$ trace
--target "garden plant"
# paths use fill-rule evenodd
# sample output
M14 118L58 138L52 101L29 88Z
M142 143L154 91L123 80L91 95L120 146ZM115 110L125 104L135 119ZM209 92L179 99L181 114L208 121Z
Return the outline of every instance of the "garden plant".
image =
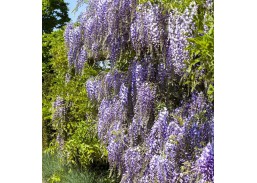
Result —
M207 183L214 182L214 4L212 0L117 0L88 0L86 9L79 17L77 23L69 23L65 26L65 30L61 29L47 36L46 41L50 47L49 57L52 72L49 89L47 96L43 102L43 118L49 122L45 126L46 152L57 154L67 165L78 167L82 170L94 167L109 167L109 181L125 183L187 183L192 182Z

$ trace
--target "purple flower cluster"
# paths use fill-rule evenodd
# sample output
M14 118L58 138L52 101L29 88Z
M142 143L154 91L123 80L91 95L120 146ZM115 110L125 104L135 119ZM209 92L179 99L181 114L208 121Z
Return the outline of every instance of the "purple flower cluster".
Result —
M143 158L140 151L139 147L134 147L136 148L131 148L127 149L124 155L124 159L125 159L124 163L125 167L125 172L123 176L124 177L122 181L121 182L133 182L133 178L135 182L135 176L137 176L140 172L143 166L142 158ZM126 181L125 180L126 178Z
M57 130L56 142L58 143L59 147L59 148L62 152L64 145L64 138L62 136L62 132L63 131L59 130L59 127L64 120L65 114L66 114L65 101L59 96L57 96L57 97L54 103L53 102L53 107L54 111L52 119L55 125L55 127Z
M135 59L132 64L130 68L131 80L131 87L133 99L133 102L135 105L137 93L143 82L145 82L147 78L147 73L148 71L146 65L148 64L141 64Z
M131 142L131 144L138 144L140 139L137 139L140 137L144 139L147 131L147 125L149 121L150 114L154 104L155 94L155 88L151 88L150 84L145 82L141 86L138 91L136 105L135 103L134 111L134 115L133 120L128 130L129 130L129 134Z
M127 142L127 138L124 132L124 130L123 126L126 114L126 111L121 102L121 101L116 98L114 98L110 100L103 99L99 108L98 118L98 136L102 142L104 142L107 146L109 163L111 167L121 169L123 164L122 156L126 146Z
M77 73L80 73L81 72L83 68L87 58L87 54L84 48L81 48L78 56L78 61L77 59L75 68Z
M155 47L159 45L160 45L161 35L163 31L161 28L160 21L161 17L161 13L158 6L157 5L153 5L149 2L146 3L138 6L136 11L134 20L131 25L130 30L132 42L133 45L135 50L138 50L143 49L146 47L154 46Z
M173 166L171 161L170 161L166 158L161 155L154 155L151 160L150 163L150 175L149 173L150 182L154 182L165 183L172 182L172 174Z
M55 120L59 121L62 120L62 119L64 116L66 112L64 100L59 96L57 96L56 100L53 104L53 109L55 110L53 116L52 120L55 121Z
M165 79L166 77L167 79L167 73L166 68L164 63L160 63L158 66L158 77L157 75L159 82L160 80L160 84L163 85L164 85Z
M119 97L119 98L123 106L127 105L128 103L128 89L123 82L120 88Z
M176 92L176 85L183 74L185 67L184 61L190 56L185 48L189 45L187 39L193 36L193 31L195 30L194 17L197 13L198 7L194 1L181 13L176 10L165 12L158 3L153 4L149 2L140 5L137 0L89 0L86 11L80 17L78 27L68 24L64 35L69 52L69 65L74 65L77 72L81 72L86 59L93 58L96 62L103 57L111 61L111 70L105 74L101 73L98 77L87 80L86 87L88 97L99 105L98 112L98 138L107 146L110 168L118 169L121 176L121 182L158 182L162 183L189 182L195 182L197 175L188 173L193 171L190 165L195 165L196 174L200 175L204 181L213 181L213 149L208 145L213 143L214 120L213 115L213 105L207 101L204 93L200 92L191 93L189 97L184 95L179 102L174 102L170 97L170 88ZM120 59L124 58L122 54L130 51L133 59L128 60L128 71L117 71L115 63ZM201 158L197 157L202 149L203 151ZM211 1L207 1L208 7Z
M94 59L98 59L100 55L104 54L105 56L110 58L111 62L115 62L120 54L121 51L126 47L129 40L129 30L131 19L132 6L135 9L136 0L117 0L113 1L105 0L99 0L97 1L93 0L89 0L86 12L81 15L79 20L81 29L83 32L83 42L86 49L89 57L93 57ZM107 55L104 53L110 53Z
M149 152L147 152L151 155L158 153L162 149L164 144L163 143L167 140L167 136L168 118L168 112L166 108L165 108L159 112L159 115L156 121L151 129L151 131L146 140L146 142L149 148Z
M86 88L88 96L91 100L97 100L98 98L99 88L100 82L97 80L90 79L88 80L87 80L86 84Z
M182 101L180 106L171 112L165 107L160 111L154 122L149 119L154 108L154 103L156 95L156 87L153 83L145 82L149 79L148 74L143 74L142 69L135 68L143 68L135 63L134 75L131 80L127 77L114 70L109 72L100 79L88 80L87 85L88 96L92 99L99 98L99 92L106 93L97 101L101 101L98 117L98 136L107 146L109 163L112 168L118 168L122 174L122 182L132 182L136 180L143 182L171 182L191 180L196 180L192 176L180 171L185 162L195 163L197 156L197 152L195 148L202 149L209 142L213 142L213 106L207 100L202 92L198 93L193 93L190 99L186 101ZM134 95L136 99L135 104L130 109L129 101L131 101ZM129 119L127 114L133 110L131 123L128 123ZM139 86L137 90L132 91L132 85ZM144 148L144 156L138 150ZM119 92L114 92L115 88L119 88ZM138 165L138 158L143 165ZM131 164L135 167L131 170ZM144 72L149 73L147 69Z
M196 168L198 172L202 175L202 178L203 182L210 181L210 182L214 182L214 145L210 143L208 143L206 147L203 150L201 155L198 160L197 158L196 164Z
M107 135L108 139L108 144L107 148L108 152L108 160L110 165L115 168L116 166L118 169L122 169L123 163L122 156L125 150L126 145L125 140L126 142L126 136L124 136L124 132L122 126L122 122L121 120L117 120L116 122L112 124Z
M112 120L113 120L112 110L111 105L112 105L111 101L104 99L103 99L99 108L98 117L98 136L102 141L107 142L107 135L108 129L110 125Z
M154 108L154 103L156 96L156 86L152 83L146 82L149 78L146 73L143 77L141 71L135 72L133 77L132 71L132 78L121 75L116 71L111 71L102 77L102 81L99 79L93 80L88 80L87 85L88 94L91 99L96 98L95 92L104 91L105 93L102 98L100 97L101 102L98 115L98 135L101 141L107 145L109 163L112 168L116 168L121 172L122 178L121 182L132 182L136 180L140 182L170 182L196 180L194 176L179 171L185 162L195 163L197 156L197 152L195 148L202 149L208 143L213 141L213 115L212 104L209 103L202 92L198 93L193 93L190 99L181 102L179 107L170 112L165 106L160 112L153 122L150 117ZM99 87L94 87L94 82L99 83L103 82ZM135 104L130 103L134 95L136 99ZM134 71L142 67L135 64ZM133 91L131 86L138 87L138 89ZM118 85L119 92L113 92ZM129 114L133 114L129 118Z
M67 48L68 48L68 55L69 67L74 67L76 71L76 73L81 73L87 58L87 54L84 48L83 49L82 38L82 32L81 27L78 26L76 27L70 23L70 24L67 25L64 35L65 40Z
M183 69L185 68L184 59L185 61L188 57L188 51L186 50L185 49L188 44L187 38L191 37L192 36L192 32L194 29L194 25L193 18L194 16L197 12L197 6L193 1L190 5L190 7L185 9L184 13L182 15L175 11L170 13L168 20L168 36L169 42L166 44L168 45L167 52L167 64L170 71L173 70L175 74L180 75L180 77L183 73Z
M104 98L109 98L109 99L118 94L122 101L126 103L127 99L126 99L128 91L128 89L124 84L124 75L116 70L109 72L103 76L98 78L92 78L86 81L86 88L88 96L91 100L95 100L99 102Z

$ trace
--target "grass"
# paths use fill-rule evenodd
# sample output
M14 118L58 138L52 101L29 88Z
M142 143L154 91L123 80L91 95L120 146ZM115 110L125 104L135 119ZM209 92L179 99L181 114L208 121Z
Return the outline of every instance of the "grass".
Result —
M116 182L108 177L108 170L104 169L105 170L86 170L82 171L76 168L70 168L64 165L61 160L57 155L52 155L44 153L43 155L42 162L42 171L43 183L111 183Z

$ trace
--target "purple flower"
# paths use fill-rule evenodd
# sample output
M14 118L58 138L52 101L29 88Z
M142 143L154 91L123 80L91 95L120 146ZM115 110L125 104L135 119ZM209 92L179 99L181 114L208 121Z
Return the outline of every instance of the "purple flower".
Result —
M126 145L124 142L124 138L126 138L123 134L122 124L121 121L116 121L116 122L112 124L111 128L109 129L108 138L108 144L107 148L108 152L108 159L110 166L116 168L121 169L123 163L122 156L124 152Z
M162 32L163 34L163 30L161 27L161 23L160 18L161 20L161 14L159 9L157 5L153 5L149 2L141 5L138 5L138 11L136 11L135 19L131 25L130 30L131 37L134 48L136 50L146 47L154 46L155 47L159 45L160 44L161 36Z
M203 150L201 155L197 161L196 162L196 168L198 172L202 174L204 182L205 181L214 181L214 145L210 143L208 143L206 147Z
M63 99L59 96L57 96L56 100L53 104L53 107L55 111L53 115L53 119L52 119L53 121L58 120L62 120L62 119L66 112L65 105L65 103Z
M158 80L160 80L160 83L161 85L164 84L164 81L167 76L166 67L165 69L165 64L164 63L160 63L158 66Z
M151 181L149 182L156 182L156 181L160 183L166 183L171 182L172 178L172 173L173 167L171 162L166 158L160 155L154 155L151 160L149 166L150 164L150 174L149 176Z
M159 112L159 115L152 128L151 127L151 131L147 139L146 140L149 147L149 154L154 154L159 152L162 148L164 143L167 139L167 132L168 122L167 124L168 113L167 108L165 108Z
M88 96L92 101L95 97L95 81L91 79L90 79L88 80L87 80L86 84L86 88Z
M81 73L82 68L83 69L87 54L85 50L81 47L82 37L82 29L80 26L74 27L71 23L67 25L64 35L65 40L68 50L68 55L69 67L73 67L74 66L77 73Z
M68 45L69 47L70 43L70 39L72 38L72 34L71 34L73 29L73 25L70 23L68 24L67 24L64 34L64 38L67 46Z
M109 129L111 121L113 118L112 114L111 101L103 99L100 105L98 115L98 136L102 141L107 142L108 140L107 133Z
M147 126L149 119L150 113L152 109L154 103L155 93L156 92L155 88L150 87L150 84L148 83L143 83L139 89L138 92L136 104L134 110L135 115L134 115L132 123L129 128L129 134L131 138L131 142L133 145L133 143L137 144L138 138L140 136L144 137L146 134L147 130Z
M78 58L76 65L76 69L79 74L82 70L84 66L84 62L85 63L87 58L87 54L85 50L82 48L81 48Z
M123 82L120 88L119 97L119 98L123 106L124 105L125 106L128 102L128 89L124 84Z
M177 12L175 11L171 13L170 14L168 21L168 37L169 41L167 47L167 63L169 70L173 70L176 75L182 76L183 74L183 70L185 69L185 65L184 61L189 58L188 57L188 51L184 49L187 47L188 43L187 38L190 38L192 35L193 22L193 18L196 13L197 9L197 7L193 2L190 9L186 8L183 14L181 15Z
M138 147L134 147L136 148L131 148L127 149L124 155L125 159L125 167L126 173L129 179L132 180L133 180L134 176L135 176L139 173L142 168L142 158L143 158Z

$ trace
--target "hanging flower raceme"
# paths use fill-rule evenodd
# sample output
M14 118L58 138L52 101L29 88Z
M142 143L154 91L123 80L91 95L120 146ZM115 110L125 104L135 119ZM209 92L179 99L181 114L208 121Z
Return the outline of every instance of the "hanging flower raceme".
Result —
M149 178L150 176L150 182L167 183L172 182L172 172L173 166L171 162L166 158L160 155L154 155L151 160L150 163L150 173Z
M88 80L87 80L86 84L86 88L88 96L91 100L97 100L99 84L98 80L90 79Z
M147 152L151 155L153 155L157 153L161 150L162 150L164 144L167 139L167 132L168 122L167 124L168 113L167 108L165 108L159 112L159 114L158 118L155 122L147 139L146 140L149 147L149 152Z
M61 120L64 116L66 112L64 100L59 96L55 99L57 100L53 103L53 107L55 111L54 112L52 120L54 121L57 120Z
M109 57L111 62L111 63L115 63L119 56L121 51L128 45L129 39L129 30L131 18L132 6L135 9L136 0L119 0L113 1L105 0L101 0L95 1L91 0L88 2L87 11L82 14L79 20L81 29L84 31L83 35L84 45L88 53L88 57L93 57L94 59L98 59L102 56Z
M187 49L186 51L185 49L189 43L188 44L187 38L193 37L192 36L192 32L194 29L194 24L193 19L197 12L197 5L193 1L188 8L186 8L182 15L179 13L175 11L170 13L168 20L168 39L169 39L167 51L167 65L170 71L170 73L172 69L176 75L182 76L185 65L184 61L189 57Z
M160 82L161 85L164 85L165 80L167 77L168 76L165 65L164 63L160 63L158 66L158 76L157 77Z
M202 153L198 160L196 162L196 168L198 172L202 175L202 179L201 182L212 181L213 183L214 179L214 145L210 143L209 142L205 148L204 148Z
M119 98L121 102L122 105L124 106L128 104L128 89L123 82L120 88L119 97Z
M84 48L81 48L79 53L78 60L76 62L75 68L77 73L81 73L87 58L87 53Z
M100 139L101 140L106 143L108 142L108 137L107 135L108 131L113 119L113 113L111 105L112 105L111 101L109 100L103 99L99 108L98 117L98 136Z
M124 131L122 127L122 121L118 119L119 120L115 120L115 121L111 126L108 133L108 144L107 148L108 152L108 159L109 163L112 168L116 168L116 167L120 170L121 170L123 165L123 161L122 156L125 150L127 144L126 143L126 136L124 136Z
M70 23L68 24L67 25L64 33L64 37L67 47L70 47L72 43L71 44L72 37L73 25L74 24Z
M125 167L125 172L123 176L123 180L120 181L123 182L132 182L137 180L136 176L139 174L143 166L143 156L140 151L139 147L134 147L136 148L131 148L127 149L124 155L125 163L124 161Z
M68 55L69 67L74 67L76 72L77 73L81 73L87 58L87 54L82 44L82 31L80 26L76 26L76 27L70 23L69 23L66 28L64 35L64 37L68 51Z
M62 152L64 145L64 140L63 135L61 130L59 130L59 126L60 126L63 121L64 123L66 113L65 102L60 96L57 96L57 97L54 103L53 104L54 113L53 114L52 120L54 123L54 127L57 131L56 142L58 143L59 147L59 148Z
M124 133L123 125L125 118L124 118L126 115L126 111L121 102L121 101L116 98L112 98L114 99L108 100L103 99L99 109L98 119L99 117L98 128L98 135L101 141L107 144L108 156L109 163L112 168L117 168L121 171L123 164L122 156L124 151L127 145L127 138L125 134Z
M154 87L149 84L150 83L144 82L141 86L138 91L137 99L136 104L134 110L134 115L132 123L129 128L129 134L131 138L130 139L132 144L137 144L139 139L138 140L139 137L144 139L146 135L147 129L147 125L149 121L151 111L153 108L155 95L156 91Z
M135 14L135 16L134 20L131 25L130 30L131 38L133 46L136 51L138 51L142 49L151 47L155 47L155 48L161 44L161 37L164 31L163 29L163 25L161 23L162 15L157 5L153 5L149 2L147 2L147 3L139 5Z

